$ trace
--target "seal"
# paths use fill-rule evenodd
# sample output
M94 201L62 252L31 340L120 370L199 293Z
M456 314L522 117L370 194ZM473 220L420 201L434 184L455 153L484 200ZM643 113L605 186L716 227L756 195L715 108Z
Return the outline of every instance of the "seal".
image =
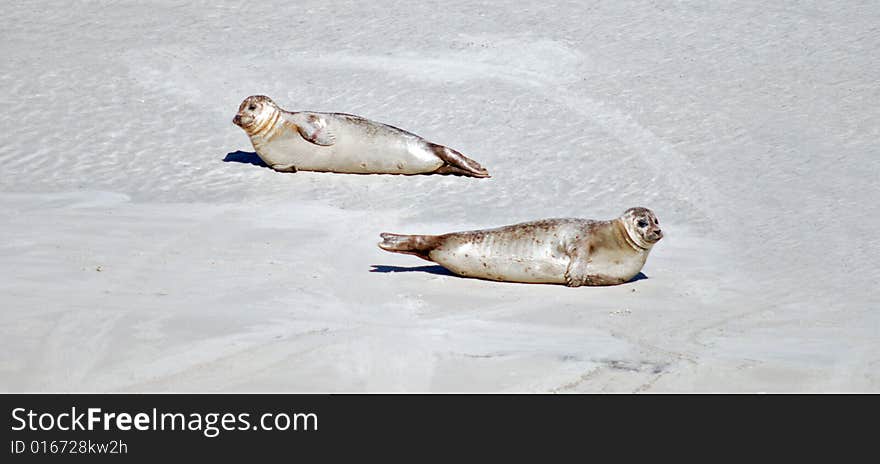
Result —
M283 172L310 171L368 174L451 174L483 178L489 177L488 171L475 161L450 148L430 142L414 134L392 126L372 121L356 115L341 113L291 112L282 109L267 96L258 95L248 97L242 102L233 122L247 133L258 156L273 169Z
M387 251L414 255L437 263L461 276L509 282L565 284L571 287L616 285L630 281L641 271L652 248L663 236L656 215L648 208L636 207L627 210L618 218L605 221L569 218L540 220L491 229L460 232L441 235L405 235L382 233L379 247Z

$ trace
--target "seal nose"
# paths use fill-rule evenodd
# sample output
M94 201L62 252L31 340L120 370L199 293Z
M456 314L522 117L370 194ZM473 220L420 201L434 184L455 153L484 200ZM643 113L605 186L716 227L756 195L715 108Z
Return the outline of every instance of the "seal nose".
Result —
M241 122L240 115L237 114L233 119L232 122L236 125L240 125L240 120Z

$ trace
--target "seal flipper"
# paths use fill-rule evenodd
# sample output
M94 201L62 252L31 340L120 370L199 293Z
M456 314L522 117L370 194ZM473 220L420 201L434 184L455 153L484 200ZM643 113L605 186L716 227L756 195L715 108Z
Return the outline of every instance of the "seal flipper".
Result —
M426 235L404 235L388 233L383 233L379 236L384 240L377 245L384 250L391 252L414 255L426 260L432 261L429 257L430 252L434 250L440 243L440 236Z
M582 246L569 246L567 252L570 260L564 276L566 284L571 287L577 287L585 285L590 285L589 279L590 273L590 254L592 251L592 245Z
M434 172L441 174L456 174L466 176L481 178L486 178L490 177L488 171L475 161L452 149L438 144L428 143L435 155L446 163Z
M327 126L327 120L319 115L312 113L284 113L285 121L294 126L301 136L306 140L314 144L321 146L329 146L335 144L335 135Z
M271 168L279 172L286 172L295 173L298 171L297 170L294 164L275 164L271 166Z

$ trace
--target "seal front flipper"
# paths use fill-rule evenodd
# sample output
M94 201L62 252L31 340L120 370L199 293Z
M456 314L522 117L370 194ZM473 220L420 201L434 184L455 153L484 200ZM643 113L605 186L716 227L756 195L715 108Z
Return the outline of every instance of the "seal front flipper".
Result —
M571 287L577 287L589 284L589 270L590 266L589 251L592 247L590 246L585 247L579 246L569 250L570 261L564 276L566 284Z
M600 271L601 267L594 265L593 260L590 256L594 246L585 243L569 251L570 261L564 276L566 285L570 287L589 286L608 286L621 284L626 282L630 279L628 277L609 275Z
M334 144L336 139L335 135L328 127L327 120L322 116L312 113L303 113L285 113L284 116L286 122L293 125L304 139L319 146L329 146Z
M490 177L489 172L477 162L450 148L429 142L429 146L436 156L446 163L434 172L444 174L456 174L466 176L482 178L486 178Z
M577 287L589 284L589 278L587 271L588 264L584 261L578 260L577 261L573 260L569 265L564 276L566 285L570 287Z
M275 164L270 167L273 169L280 172L289 172L293 173L297 172L297 170L294 164Z

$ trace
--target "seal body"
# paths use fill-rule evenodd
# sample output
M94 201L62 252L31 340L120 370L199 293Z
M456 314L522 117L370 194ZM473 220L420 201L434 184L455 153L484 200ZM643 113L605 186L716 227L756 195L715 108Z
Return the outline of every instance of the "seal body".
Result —
M233 122L243 128L248 135L256 152L261 159L276 170L291 172L298 170L367 174L375 173L396 174L422 174L429 173L456 174L477 177L489 177L488 172L476 162L449 148L429 142L416 135L398 128L369 120L355 115L341 113L291 112L280 109L269 97L251 96L243 102Z
M618 218L606 221L583 219L551 219L529 222L492 229L451 233L443 235L413 235L383 234L380 248L394 252L412 254L437 263L459 275L499 281L564 284L571 286L592 285L614 285L627 282L641 272L652 246L663 237L656 216L646 208L631 208Z
M382 173L415 174L435 171L444 164L421 138L351 115L335 113L310 113L324 119L336 137L336 142L328 147L312 143L302 137L294 125L282 123L278 127L264 135L251 136L252 144L260 157L270 166L293 164L297 170L349 173Z

